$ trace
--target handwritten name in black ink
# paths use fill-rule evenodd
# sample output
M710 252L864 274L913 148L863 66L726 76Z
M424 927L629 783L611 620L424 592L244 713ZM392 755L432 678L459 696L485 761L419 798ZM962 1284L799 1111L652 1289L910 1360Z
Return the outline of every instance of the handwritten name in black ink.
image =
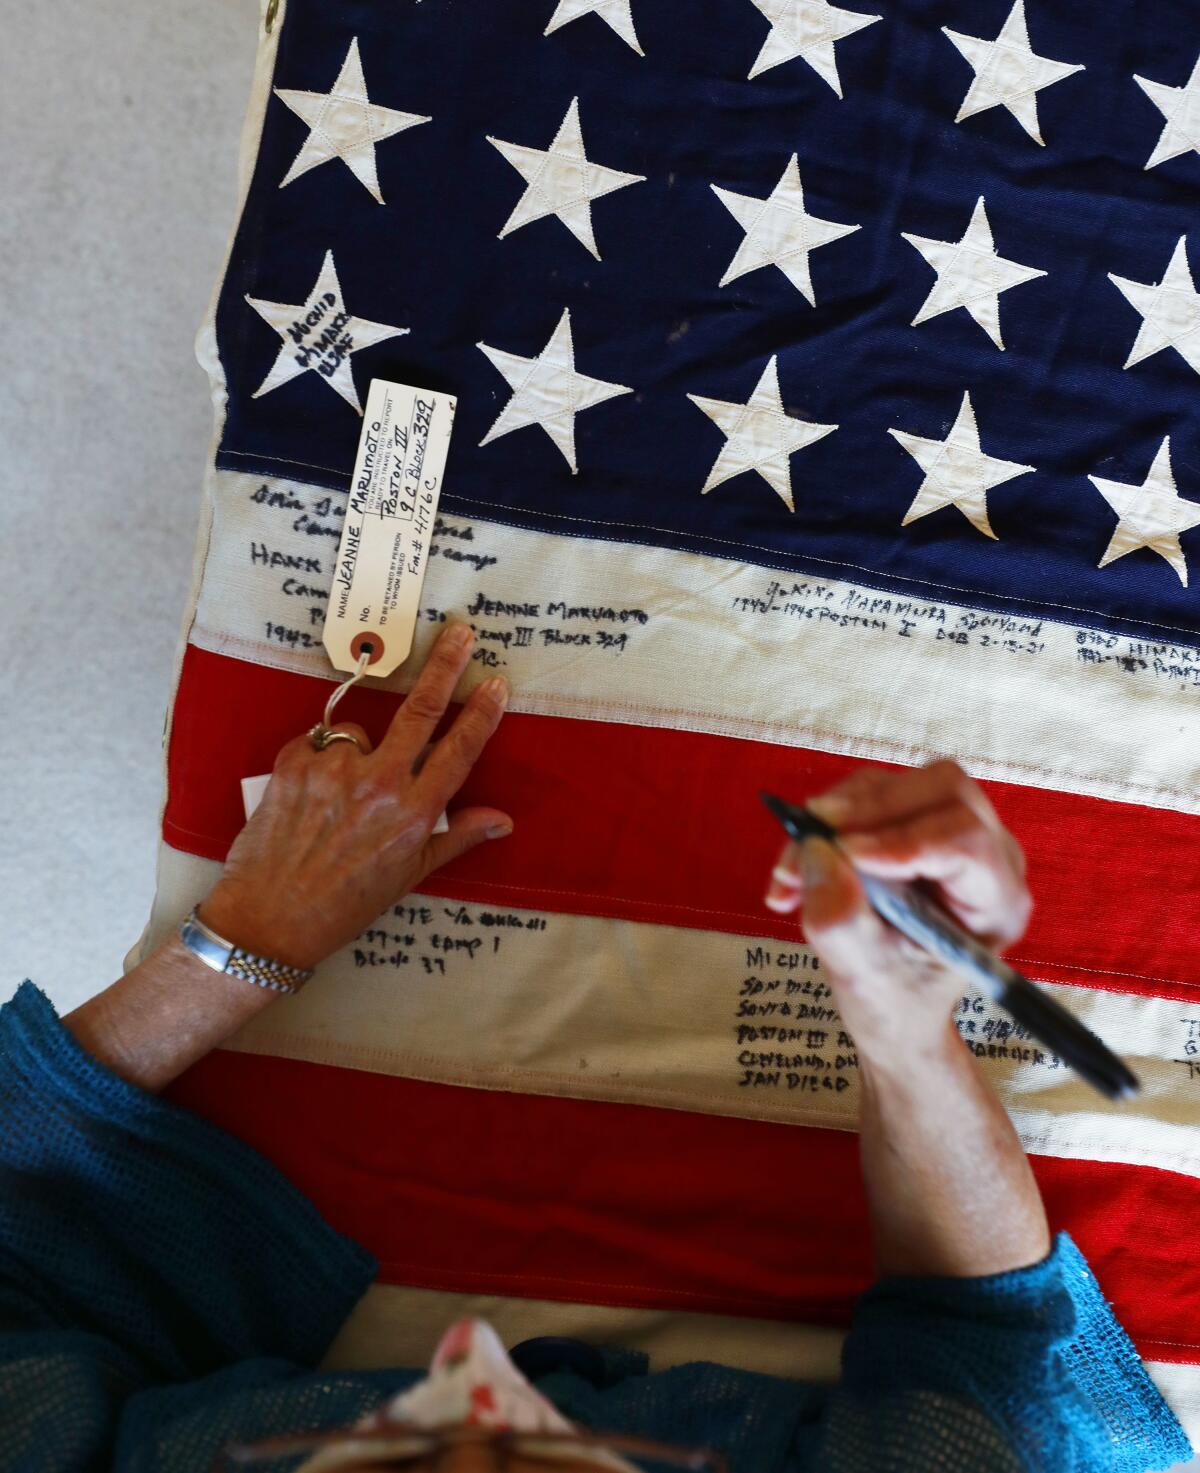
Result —
M252 564L259 564L273 568L280 568L321 574L322 570L319 558L286 553L270 548L264 542L252 541L250 545L250 560Z
M273 508L279 508L293 510L304 510L304 503L288 492L278 489L271 489L264 483L250 494L250 500L258 504Z
M344 527L343 540L335 573L334 580L337 586L337 599L336 614L339 619L346 618L349 596L352 588L355 568L361 547L362 524L358 522L353 523L347 522Z

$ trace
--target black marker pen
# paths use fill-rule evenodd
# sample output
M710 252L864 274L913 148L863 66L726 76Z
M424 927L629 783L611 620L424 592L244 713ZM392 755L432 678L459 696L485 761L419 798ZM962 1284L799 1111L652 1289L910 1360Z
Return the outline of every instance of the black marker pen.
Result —
M889 881L856 870L872 908L899 931L975 982L981 990L1099 1091L1111 1099L1129 1098L1138 1092L1140 1083L1124 1062L1074 1016L1022 974L997 957L953 920L940 905L912 884ZM810 811L764 792L759 796L793 840L821 837L836 845L837 831Z

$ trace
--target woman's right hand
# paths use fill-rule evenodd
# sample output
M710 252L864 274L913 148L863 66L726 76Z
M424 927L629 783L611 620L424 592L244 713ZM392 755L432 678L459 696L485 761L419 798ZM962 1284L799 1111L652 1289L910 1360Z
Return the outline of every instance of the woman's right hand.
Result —
M767 906L784 915L801 907L804 933L828 971L839 1011L863 1059L881 1062L899 1050L923 1052L944 1042L951 1015L964 991L963 978L883 921L868 904L855 868L881 878L921 882L965 928L996 951L1014 943L1025 930L1033 903L1025 883L1025 857L978 784L953 761L940 760L916 769L861 768L806 806L838 830L838 847L819 839L783 846L766 899Z

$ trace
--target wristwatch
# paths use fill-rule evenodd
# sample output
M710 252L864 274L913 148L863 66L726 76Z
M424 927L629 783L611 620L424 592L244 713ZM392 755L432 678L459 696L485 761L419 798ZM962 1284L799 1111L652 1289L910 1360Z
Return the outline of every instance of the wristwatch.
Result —
M214 970L236 976L255 985L280 993L295 994L313 974L312 970L301 969L271 958L260 957L220 936L199 919L194 906L180 926L180 938L184 945Z

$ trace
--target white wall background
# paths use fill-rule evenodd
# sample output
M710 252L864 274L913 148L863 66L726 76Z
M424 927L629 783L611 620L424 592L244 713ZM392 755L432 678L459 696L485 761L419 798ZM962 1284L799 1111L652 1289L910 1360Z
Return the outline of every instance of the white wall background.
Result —
M207 383L193 356L193 338L224 256L236 205L237 147L256 49L256 0L0 0L0 607L0 938L0 1002L28 975L65 1011L114 979L150 908L162 780L161 739L173 660L188 584L211 417Z

